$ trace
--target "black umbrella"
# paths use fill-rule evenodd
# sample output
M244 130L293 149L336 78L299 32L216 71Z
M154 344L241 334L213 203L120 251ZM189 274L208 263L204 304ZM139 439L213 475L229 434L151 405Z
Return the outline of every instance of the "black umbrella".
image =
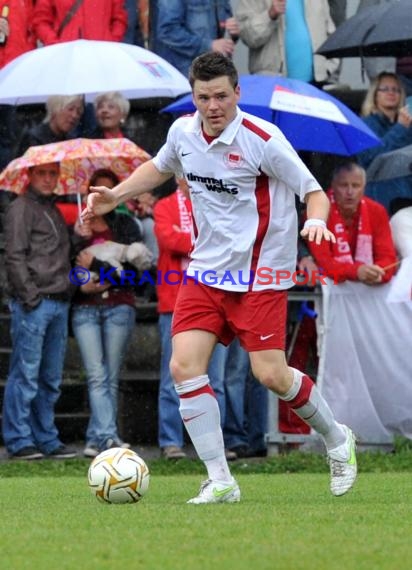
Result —
M371 6L362 10L344 22L320 47L317 51L318 54L331 58L336 57L340 58L347 57L375 57L379 56L400 57L412 54L412 5L411 0L393 0L393 2L377 6Z
M375 182L403 177L412 175L412 144L399 149L376 156L370 165L367 170L367 182Z

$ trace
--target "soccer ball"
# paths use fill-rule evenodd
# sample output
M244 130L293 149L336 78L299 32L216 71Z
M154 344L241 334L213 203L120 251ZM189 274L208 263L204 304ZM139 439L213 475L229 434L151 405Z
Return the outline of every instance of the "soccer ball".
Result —
M144 460L136 453L130 449L118 448L112 448L101 453L95 457L90 466L88 472L88 481L91 492L100 502L121 504L138 502L147 491L149 486L149 470Z

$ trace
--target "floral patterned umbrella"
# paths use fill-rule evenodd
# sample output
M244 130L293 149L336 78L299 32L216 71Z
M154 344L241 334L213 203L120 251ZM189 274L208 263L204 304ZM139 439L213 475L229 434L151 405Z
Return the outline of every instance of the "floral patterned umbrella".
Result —
M58 185L56 189L56 194L86 193L88 186L88 182L95 170L104 168L111 170L122 180L129 176L137 167L151 158L148 153L127 138L99 139L92 139L78 138L65 141L30 147L22 156L11 161L8 165L0 174L0 189L11 191L17 193L24 192L28 184L28 169L33 166L56 162L60 163L60 175Z

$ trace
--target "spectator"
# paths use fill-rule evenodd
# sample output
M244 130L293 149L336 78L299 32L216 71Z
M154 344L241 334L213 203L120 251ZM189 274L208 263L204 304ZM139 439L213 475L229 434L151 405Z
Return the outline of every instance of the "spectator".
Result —
M169 62L187 77L190 65L193 59L204 52L211 51L219 52L228 56L232 56L235 48L235 42L230 36L237 39L239 32L237 21L233 18L230 0L222 0L218 2L207 0L197 3L195 9L191 0L157 0L155 20L156 24L155 50L158 54Z
M140 11L139 0L124 0L124 6L127 13L127 21L128 19L127 29L122 40L122 42L144 47L144 39L143 34L141 29L140 16Z
M389 72L382 72L372 81L369 88L362 106L362 113L365 123L381 138L381 144L366 150L358 155L359 163L366 169L378 155L412 144L412 115L405 103L405 93L402 83L397 75ZM365 191L366 195L382 204L390 212L390 202L397 198L412 198L412 176L368 183Z
M97 95L93 103L95 117L97 124L93 130L88 134L88 138L93 138L97 139L102 138L130 138L125 128L125 124L130 110L130 102L120 92L108 92Z
M309 247L316 262L326 276L332 278L337 283L349 280L358 281L371 286L388 282L395 272L396 255L391 232L388 215L383 207L375 201L364 196L366 174L363 168L354 162L348 162L337 167L332 177L331 190L327 193L332 204L328 220L328 228L336 235L336 243L326 242L320 244L310 243Z
M131 447L122 441L118 433L117 420L119 374L131 334L135 325L135 294L132 287L120 286L113 286L109 283L95 282L91 280L80 288L73 300L72 313L72 326L80 351L87 378L91 413L86 434L86 443L83 453L85 457L94 457L103 450L112 447ZM81 247L112 240L126 245L142 241L138 227L130 217L124 214L111 213L110 215L97 217L87 224L88 234ZM90 179L90 185L114 187L119 181L111 170L97 170ZM81 250L76 261L77 265L98 272L104 265L89 252ZM146 257L150 257L148 250Z
M301 0L294 2L287 0L239 0L236 16L239 22L241 39L249 48L249 71L253 74L281 75L313 83L324 88L331 88L334 84L334 75L339 66L339 59L328 59L315 53L317 49L335 29L329 10L327 0Z
M158 241L159 251L158 270L161 276L157 285L159 320L159 330L161 342L161 365L159 395L158 415L159 421L158 441L163 455L166 459L179 459L187 456L182 448L184 443L183 427L179 409L179 399L176 393L169 366L172 348L171 324L179 286L189 261L188 256L192 246L191 234L192 230L191 205L188 193L188 185L182 178L179 182L179 188L171 195L158 201L154 208L155 234ZM209 366L209 373L212 385L218 398L222 421L225 416L225 393L223 383L225 355L225 348L221 345L216 347ZM235 459L236 455L226 450L226 458Z
M30 50L35 48L35 44L34 37L31 31L31 22L32 0L0 0L0 33L4 34L5 38L5 42L0 47L0 69L18 56ZM4 168L13 157L13 149L16 143L18 136L16 128L15 111L15 107L10 105L0 105L0 171ZM7 19L1 15L5 6L9 8Z
M5 35L6 39L4 44L0 45L0 69L15 58L20 55L36 47L34 38L31 27L31 22L33 6L33 0L0 0L0 32ZM6 5L9 8L7 18L1 16Z
M70 244L69 235L63 219L53 203L53 193L59 177L59 164L54 163L31 167L29 173L29 186L27 192L17 197L10 206L6 216L5 233L5 260L11 297L10 304L11 317L12 351L9 373L4 393L3 412L3 440L11 457L22 459L40 459L46 456L54 458L73 458L77 453L61 442L55 423L54 406L59 396L67 337L67 329L71 290L68 277L70 270Z
M254 378L251 372L248 354L241 346L237 338L228 347L226 351L226 359L224 376L225 380L226 410L223 432L226 448L235 453L237 458L266 456L267 452L265 437L267 430L268 404L268 390Z
M49 45L79 39L114 41L121 41L127 29L127 13L124 7L124 0L99 0L98 9L95 0L75 0L36 0L33 17L33 27L36 37L45 45Z
M69 139L75 136L73 132L80 120L84 109L83 95L63 96L57 95L48 97L46 104L47 113L44 121L40 124L30 128L23 132L21 139L18 145L17 156L21 156L30 146L34 146L56 142Z

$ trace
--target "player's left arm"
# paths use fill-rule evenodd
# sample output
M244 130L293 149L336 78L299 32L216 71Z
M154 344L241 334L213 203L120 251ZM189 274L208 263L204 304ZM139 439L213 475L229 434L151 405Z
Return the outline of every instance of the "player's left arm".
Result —
M327 221L330 207L329 200L325 192L321 189L306 193L305 200L307 211L307 218L305 222L304 227L301 232L301 236L311 242L313 241L317 244L320 244L322 240L335 242L336 240L334 235L327 227Z

